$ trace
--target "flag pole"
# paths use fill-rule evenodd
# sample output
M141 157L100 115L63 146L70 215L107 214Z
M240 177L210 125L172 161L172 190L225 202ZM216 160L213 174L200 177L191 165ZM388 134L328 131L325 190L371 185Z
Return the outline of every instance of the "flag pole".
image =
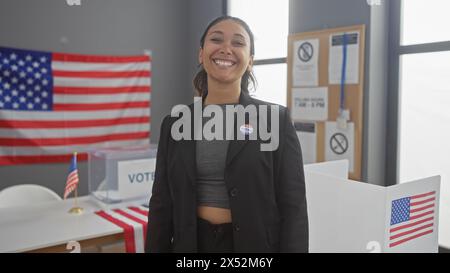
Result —
M77 188L75 188L75 207L78 207L77 196Z
M78 196L77 192L78 184L75 188L75 198L74 203L75 201L75 206L70 209L69 212L69 213L73 214L77 214L78 215L83 213L83 208L78 206L78 202L77 200ZM76 161L77 153L78 152L73 152L74 156L74 157Z
M75 198L74 203L75 201L75 206L70 209L69 212L69 213L76 214L82 214L84 209L83 208L78 206L77 197L77 187L75 190Z

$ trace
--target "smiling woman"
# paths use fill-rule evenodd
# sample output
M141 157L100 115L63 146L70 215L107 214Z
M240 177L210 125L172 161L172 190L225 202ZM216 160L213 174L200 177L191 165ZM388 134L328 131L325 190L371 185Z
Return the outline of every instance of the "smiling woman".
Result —
M217 101L228 103L238 102L240 90L248 93L248 86L251 81L254 86L256 81L252 72L253 59L255 52L253 34L247 24L238 18L227 16L217 18L209 24L200 40L199 61L201 68L194 79L194 86L201 96L208 94L208 104ZM230 97L230 90L234 90L232 95Z
M300 145L287 108L249 97L249 84L255 82L252 72L254 53L254 37L247 24L239 18L224 16L216 19L209 24L201 38L198 58L200 70L192 82L202 99L180 111L172 111L173 116L167 116L162 122L153 188L149 208L147 252L308 252L308 222L304 176ZM227 138L205 138L192 140L191 132L197 135L197 129L210 124L209 117L215 118L214 131L220 130L224 115L206 115L214 106L221 112L231 107L242 109L254 108L254 112L245 110L231 115L231 129L240 128L232 133L226 132ZM260 128L270 128L270 133L275 135L276 143L273 149L266 149L269 140L256 129L256 119ZM180 123L190 139L181 139L175 136ZM226 131L230 127L227 120ZM180 119L179 112L183 112Z

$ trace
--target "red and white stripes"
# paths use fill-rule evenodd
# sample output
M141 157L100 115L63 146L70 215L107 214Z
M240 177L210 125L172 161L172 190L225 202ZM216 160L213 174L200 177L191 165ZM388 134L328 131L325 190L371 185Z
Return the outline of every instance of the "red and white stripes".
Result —
M389 246L392 247L408 242L420 237L433 233L434 229L434 219L436 199L435 191L417 195L410 197L410 204L409 219L408 221L399 223L390 227L389 234Z
M45 163L68 160L73 150L80 151L79 160L86 159L85 151L95 148L101 148L145 145L149 143L151 117L150 113L151 103L151 58L145 55L137 56L101 56L53 53L51 63L52 82L45 82L49 85L53 84L52 92L40 90L43 96L52 96L53 102L52 109L48 111L36 111L2 110L0 117L0 165L32 163ZM25 98L27 93L23 90Z
M133 206L135 207L130 207L118 209L97 211L96 214L114 224L122 228L124 232L124 237L126 252L129 253L145 253L145 246L147 231L148 212L148 208L141 206Z
M64 199L66 199L69 194L77 187L79 180L78 174L78 170L76 169L69 174L67 178L66 185L64 193Z

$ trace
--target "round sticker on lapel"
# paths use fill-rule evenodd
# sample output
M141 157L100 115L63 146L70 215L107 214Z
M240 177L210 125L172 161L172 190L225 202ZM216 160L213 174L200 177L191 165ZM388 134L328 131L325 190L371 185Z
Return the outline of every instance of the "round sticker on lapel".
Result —
M240 130L242 134L246 135L250 135L253 131L253 127L249 124L244 124L240 126Z

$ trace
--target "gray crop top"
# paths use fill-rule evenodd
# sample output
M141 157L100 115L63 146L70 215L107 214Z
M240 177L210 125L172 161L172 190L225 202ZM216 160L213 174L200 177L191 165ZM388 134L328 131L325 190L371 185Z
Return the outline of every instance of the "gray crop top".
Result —
M197 188L197 205L230 209L228 191L224 179L225 165L229 141L225 140L225 136L222 140L196 140L196 154L197 176L196 180ZM208 117L203 117L203 125L211 118ZM224 111L226 104L219 104ZM225 121L225 111L224 113L224 123Z

